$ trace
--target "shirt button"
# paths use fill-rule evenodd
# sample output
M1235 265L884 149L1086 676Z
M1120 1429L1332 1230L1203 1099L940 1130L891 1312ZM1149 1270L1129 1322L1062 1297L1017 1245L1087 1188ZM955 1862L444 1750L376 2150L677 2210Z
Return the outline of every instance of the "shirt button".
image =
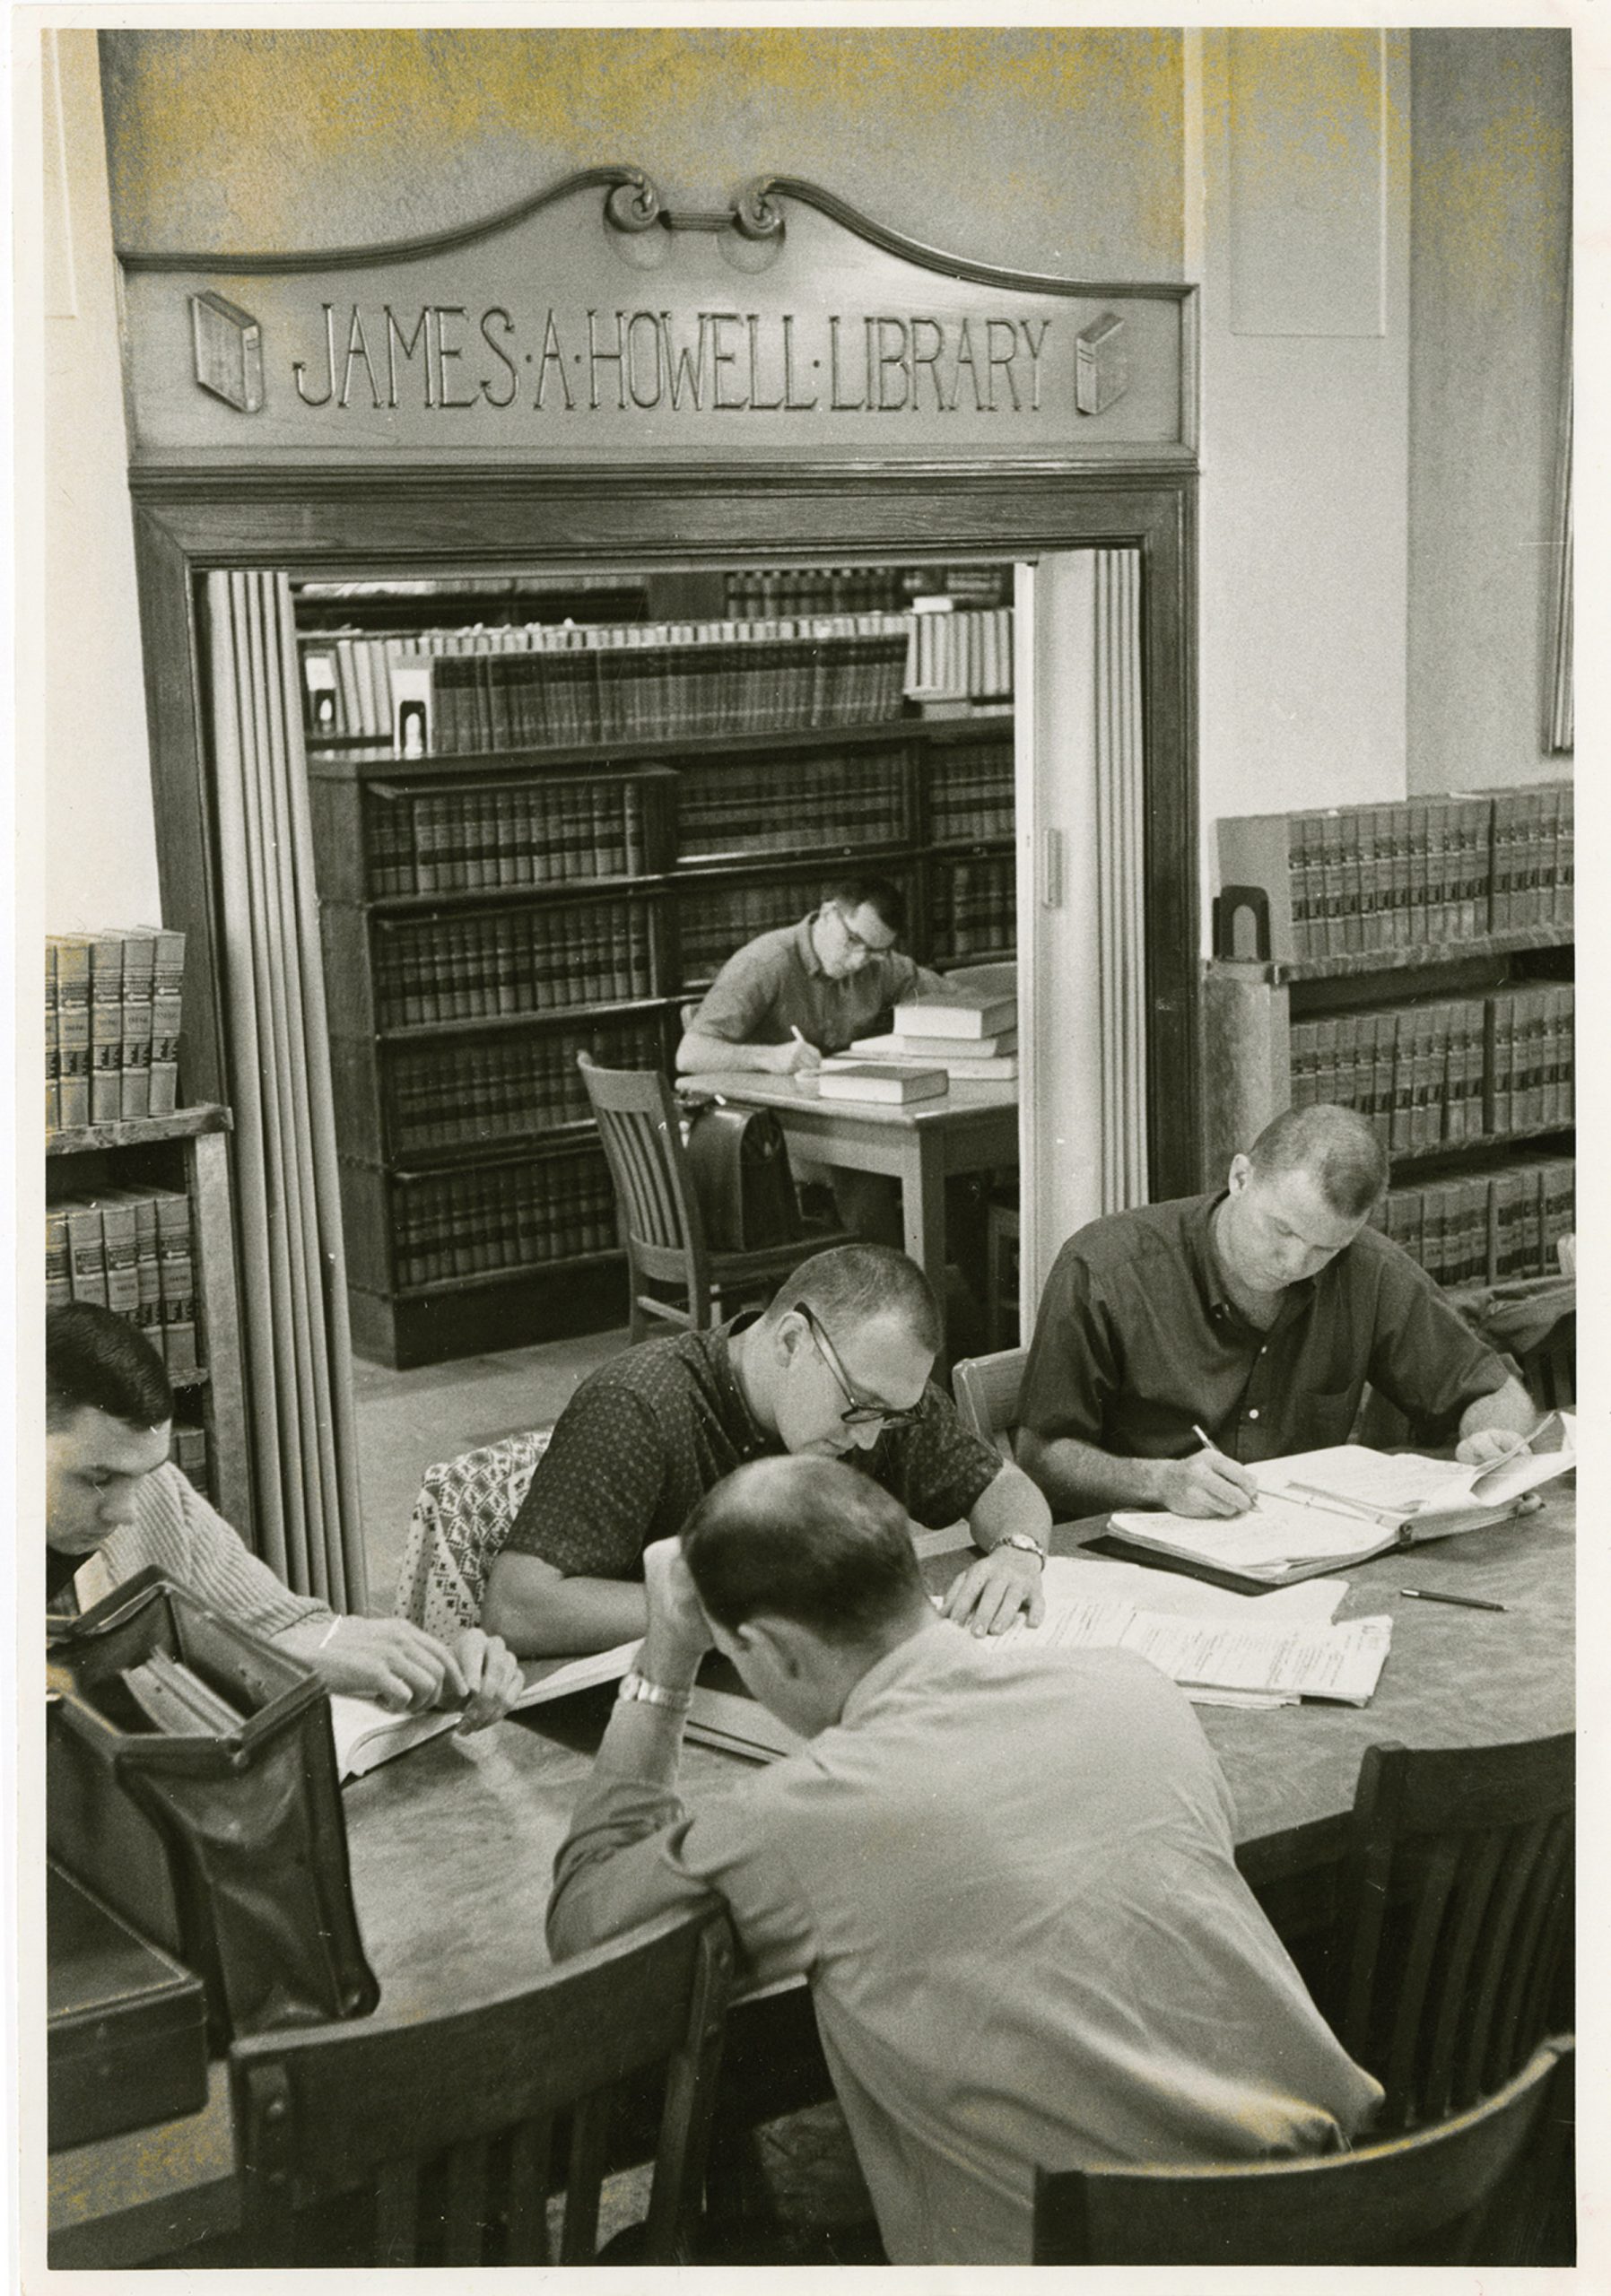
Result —
M1249 1411L1248 1415L1249 1418L1255 1421L1258 1419L1259 1413L1258 1408L1253 1408Z

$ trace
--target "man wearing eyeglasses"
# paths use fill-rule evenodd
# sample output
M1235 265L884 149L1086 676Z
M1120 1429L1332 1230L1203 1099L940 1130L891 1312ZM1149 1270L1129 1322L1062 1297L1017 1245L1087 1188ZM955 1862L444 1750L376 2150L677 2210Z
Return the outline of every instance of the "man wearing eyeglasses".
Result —
M967 1431L929 1376L942 1335L938 1307L922 1272L899 1251L870 1244L830 1249L804 1263L764 1314L640 1345L609 1361L584 1381L559 1420L507 1542L490 1570L483 1622L520 1655L562 1655L609 1648L644 1632L643 1551L657 1540L674 1536L708 1491L745 1460L786 1453L841 1459L872 1475L918 1524L936 1528L965 1518L982 1556L960 1573L945 1596L945 1612L980 1634L1001 1631L1021 1614L1041 1616L1041 1577L1050 1519L1045 1500L1018 1468Z
M728 957L694 1013L677 1049L676 1066L683 1074L751 1069L782 1074L815 1070L824 1056L843 1051L854 1039L875 1031L885 1013L902 1000L946 996L945 981L895 949L906 918L901 889L882 877L858 875L830 883L819 908L797 924L762 934Z

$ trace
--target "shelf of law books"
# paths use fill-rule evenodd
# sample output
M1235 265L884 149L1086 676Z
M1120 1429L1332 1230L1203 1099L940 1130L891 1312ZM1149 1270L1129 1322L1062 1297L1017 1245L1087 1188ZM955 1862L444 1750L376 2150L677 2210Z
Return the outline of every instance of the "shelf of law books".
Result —
M960 569L809 569L647 579L631 620L588 619L586 600L535 586L307 585L299 596L307 749L357 1344L396 1363L511 1337L511 1279L599 1262L620 1285L614 1219L597 1216L603 1171L575 1055L622 1066L668 1066L686 1003L750 937L807 915L834 874L875 870L904 890L911 953L939 966L1014 953L1011 570ZM536 1176L514 1208L509 1153L519 1145ZM468 1295L485 1291L483 1331Z
M1560 1239L1572 1232L1575 1041L1572 787L1563 783L1219 823L1221 891L1205 1001L1210 1103L1204 1179L1213 1185L1228 1161L1283 1106L1331 1101L1362 1110L1390 1153L1395 1184L1378 1218L1441 1283L1456 1289L1560 1275Z
M251 1517L227 1141L231 1118L226 1108L177 1106L185 935L138 928L48 937L46 1304L87 1299L127 1318L162 1355L176 1396L172 1454L188 1478L249 1537Z

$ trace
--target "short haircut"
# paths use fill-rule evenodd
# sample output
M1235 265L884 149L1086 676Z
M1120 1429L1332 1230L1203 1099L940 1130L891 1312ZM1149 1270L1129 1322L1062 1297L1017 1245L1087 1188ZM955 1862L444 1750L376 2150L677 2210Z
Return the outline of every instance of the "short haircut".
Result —
M60 1427L81 1408L94 1408L134 1428L152 1429L172 1418L173 1394L162 1359L146 1338L125 1318L92 1302L76 1301L48 1309L46 1319L47 1355L46 1400L48 1427Z
M870 1476L840 1461L798 1455L752 1461L729 1474L701 1500L682 1530L682 1550L706 1614L730 1633L759 1613L792 1620L836 1645L863 1646L912 1621L926 1598L907 1518L899 1502Z
M837 879L824 888L823 902L838 905L849 913L864 905L871 906L891 933L900 935L906 926L906 902L904 893L894 883L879 875L851 875Z
M1258 1135L1248 1155L1255 1172L1264 1177L1300 1169L1312 1178L1333 1213L1345 1219L1359 1219L1368 1213L1388 1187L1389 1158L1371 1122L1356 1110L1327 1102L1284 1110Z
M805 1302L821 1317L832 1340L842 1336L859 1325L880 1318L899 1321L918 1344L933 1355L938 1352L945 1333L940 1310L924 1272L908 1256L888 1246L858 1242L828 1249L802 1263L781 1286L766 1312L766 1320L774 1324L797 1302Z

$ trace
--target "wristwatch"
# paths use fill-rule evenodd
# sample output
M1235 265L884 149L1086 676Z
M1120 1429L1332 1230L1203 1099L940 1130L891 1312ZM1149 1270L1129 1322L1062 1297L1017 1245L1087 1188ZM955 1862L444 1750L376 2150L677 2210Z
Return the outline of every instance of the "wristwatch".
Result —
M1014 1548L1033 1553L1043 1566L1047 1558L1046 1550L1033 1535L1025 1532L1014 1531L1005 1535L996 1542L990 1552L994 1552L1002 1548Z
M675 1691L649 1679L633 1669L630 1669L621 1678L618 1692L619 1701L638 1701L676 1711L687 1711L691 1703L691 1692Z

